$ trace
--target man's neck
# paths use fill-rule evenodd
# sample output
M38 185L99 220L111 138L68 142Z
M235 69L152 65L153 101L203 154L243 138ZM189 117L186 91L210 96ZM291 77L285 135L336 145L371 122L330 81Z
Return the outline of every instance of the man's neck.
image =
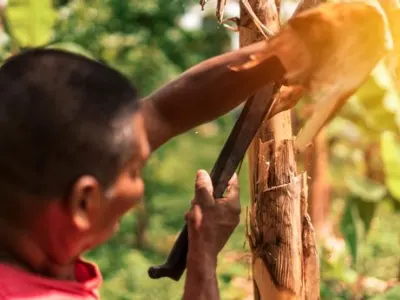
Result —
M8 264L23 269L28 272L55 279L64 280L75 280L74 275L74 264L60 265L54 262L42 246L40 246L37 239L25 230L11 225L7 220L0 218L0 263Z

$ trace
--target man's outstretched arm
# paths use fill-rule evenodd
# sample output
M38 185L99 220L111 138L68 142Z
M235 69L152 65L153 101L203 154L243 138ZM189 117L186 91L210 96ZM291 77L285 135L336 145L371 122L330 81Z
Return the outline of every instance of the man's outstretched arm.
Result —
M267 42L263 41L238 50L214 57L198 64L185 72L175 80L167 84L143 100L142 107L147 133L152 150L156 149L170 139L196 126L212 120L232 110L263 86L284 72L278 59L274 58L265 61L254 67L238 72L231 70L228 66L241 64L248 61L250 56L265 52L267 48Z

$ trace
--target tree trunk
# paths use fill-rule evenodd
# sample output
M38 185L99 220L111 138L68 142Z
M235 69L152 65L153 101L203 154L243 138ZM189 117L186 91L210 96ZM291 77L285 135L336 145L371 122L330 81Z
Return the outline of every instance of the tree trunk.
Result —
M279 114L262 125L249 150L250 181L252 198L249 227L249 244L252 250L254 291L255 299L277 299L319 299L319 266L313 229L307 211L307 174L297 175L296 164L294 153L290 111ZM251 7L260 20L273 32L278 32L280 23L278 8L279 4L271 0L249 0ZM240 29L240 47L262 40L263 37L255 27L245 9L241 6ZM272 97L281 87L272 82L263 96Z

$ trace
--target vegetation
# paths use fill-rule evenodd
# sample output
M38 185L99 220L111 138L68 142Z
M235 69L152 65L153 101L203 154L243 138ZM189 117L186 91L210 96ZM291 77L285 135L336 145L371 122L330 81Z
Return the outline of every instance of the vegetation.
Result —
M400 287L393 284L400 275L400 221L400 142L398 138L400 125L400 99L397 84L391 78L383 62L375 70L368 81L349 102L341 114L328 128L331 182L334 191L329 217L333 224L335 239L328 239L320 244L322 299L400 299ZM205 15L200 29L188 30L179 25L179 19L197 2L190 0L150 0L142 1L96 0L53 1L47 0L10 0L0 16L3 30L0 34L0 53L2 60L26 47L41 46L68 49L105 62L126 74L145 95L197 62L227 50L230 46L230 35L225 28L218 26L214 16ZM210 169L231 129L236 116L232 113L218 120L195 129L168 143L151 158L144 172L146 191L144 204L124 218L120 231L111 241L86 256L99 264L104 277L102 292L104 299L181 299L183 281L178 283L168 280L151 280L147 275L148 267L164 260L174 241L176 234L183 224L183 216L192 197L195 171L199 168ZM218 267L222 299L251 299L252 283L250 279L249 253L245 243L245 208L242 222L221 254ZM248 170L245 162L240 175L242 190L242 202L244 209L249 203ZM300 120L303 107L296 109Z

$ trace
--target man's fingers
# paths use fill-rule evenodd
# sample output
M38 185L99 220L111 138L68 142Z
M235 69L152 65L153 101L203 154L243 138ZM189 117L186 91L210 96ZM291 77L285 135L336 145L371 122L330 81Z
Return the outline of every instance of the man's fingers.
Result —
M210 206L214 204L214 199L212 195L213 193L213 188L211 179L209 175L206 171L200 169L197 173L195 185L195 203L200 205L202 207Z
M195 185L196 191L206 192L211 195L212 195L213 191L213 188L211 179L208 173L204 170L198 170L196 176L196 181Z
M240 191L238 178L236 173L234 173L228 184L225 195L225 198L232 198L239 197L239 195Z
M226 202L229 202L231 206L240 210L240 190L238 178L236 173L235 173L230 180L226 191L225 196Z
M187 213L185 215L185 219L188 224L189 227L198 231L200 228L202 220L202 213L201 209L198 205L194 205L191 210Z
M229 189L229 186L233 185L237 185L238 187L239 181L238 183L238 178L237 173L234 173L230 180L229 179L228 186Z

